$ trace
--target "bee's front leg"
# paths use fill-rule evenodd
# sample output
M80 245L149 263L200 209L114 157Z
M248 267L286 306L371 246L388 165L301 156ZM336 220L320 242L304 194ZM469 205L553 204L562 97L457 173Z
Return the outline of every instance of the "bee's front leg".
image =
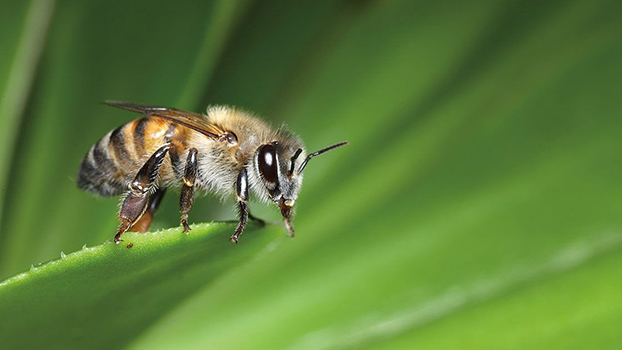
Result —
M114 242L118 244L121 241L120 236L139 220L146 210L149 202L149 194L153 186L159 170L166 155L170 148L170 145L165 145L157 150L147 161L139 171L129 186L129 190L120 209L119 214L120 225L114 238Z
M247 220L249 216L249 210L248 206L246 202L248 199L248 181L247 172L244 167L240 172L237 179L236 184L236 193L238 202L239 212L239 220L238 224L234 233L230 238L231 241L237 244L240 236L242 233L247 223Z
M179 207L180 207L181 217L180 223L184 228L184 232L187 234L190 228L187 222L188 216L193 204L194 198L194 187L198 170L197 155L198 152L196 148L191 148L188 154L183 181L183 185L181 191Z

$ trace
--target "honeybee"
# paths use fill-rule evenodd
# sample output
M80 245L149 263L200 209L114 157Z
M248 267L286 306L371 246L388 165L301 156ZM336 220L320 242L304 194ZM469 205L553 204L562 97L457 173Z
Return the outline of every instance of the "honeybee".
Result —
M195 188L215 193L224 198L236 196L239 215L238 225L229 240L237 243L249 219L260 220L251 215L247 203L251 192L265 203L273 202L278 206L290 236L295 236L291 221L294 205L301 187L304 170L310 159L328 151L347 144L347 140L308 154L300 138L284 128L274 129L265 122L250 114L232 107L218 106L209 107L205 115L166 107L151 106L119 101L104 101L108 105L143 114L142 118L131 121L109 132L92 146L82 162L77 178L78 188L103 196L123 195L118 215L120 223L114 238L115 244L121 242L121 235L128 230L143 232L147 230L167 188L181 188L179 206L181 214L180 224L187 234L189 230L188 216L194 201Z

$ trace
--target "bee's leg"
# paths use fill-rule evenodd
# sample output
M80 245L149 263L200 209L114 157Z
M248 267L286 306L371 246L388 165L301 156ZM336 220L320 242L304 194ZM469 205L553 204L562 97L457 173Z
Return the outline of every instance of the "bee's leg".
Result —
M196 180L198 170L197 157L197 149L192 147L189 151L186 164L184 177L181 192L179 205L181 214L180 224L183 226L185 234L189 232L190 228L187 222L188 216L193 204L194 198L194 187Z
M160 167L171 146L165 145L157 150L147 161L139 171L129 186L129 190L122 204L119 214L120 225L114 238L115 243L119 244L121 235L129 229L133 225L137 223L148 207L149 201L149 192L152 189Z
M128 231L135 232L147 232L152 222L153 215L157 209L167 189L158 189L154 194L149 197L149 202L146 210L144 213L136 223L132 225Z
M279 204L281 212L285 225L289 232L289 237L293 237L295 236L295 232L291 222L292 210L294 203L294 201L289 201L282 198Z
M230 238L231 241L237 244L240 236L242 233L247 223L247 220L249 213L247 202L238 200L239 212L239 220L238 224L234 233Z
M244 229L246 225L249 215L249 211L248 206L246 202L248 199L248 183L247 172L245 168L239 173L236 183L236 193L238 201L239 211L239 220L238 224L234 233L230 238L231 241L237 244L238 240Z

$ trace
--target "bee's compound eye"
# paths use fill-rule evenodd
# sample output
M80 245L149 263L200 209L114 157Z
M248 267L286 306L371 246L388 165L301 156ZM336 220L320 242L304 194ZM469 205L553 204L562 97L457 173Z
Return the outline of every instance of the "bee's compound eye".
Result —
M266 144L261 147L258 152L258 162L259 170L261 174L266 181L276 185L278 179L277 168L276 151L275 147L271 144Z

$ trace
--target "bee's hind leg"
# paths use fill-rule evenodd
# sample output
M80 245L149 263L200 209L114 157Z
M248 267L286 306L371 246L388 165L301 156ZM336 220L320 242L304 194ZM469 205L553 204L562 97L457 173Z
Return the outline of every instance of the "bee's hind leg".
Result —
M144 213L137 222L132 225L127 231L134 232L147 232L151 226L153 215L158 208L165 193L166 189L162 188L157 190L154 194L149 197L149 201L146 209Z
M122 234L139 221L147 209L149 202L149 194L152 189L159 170L171 145L165 145L160 148L152 155L138 172L134 179L129 186L129 190L122 204L119 214L120 225L114 238L114 242L118 244L121 240L120 238Z

